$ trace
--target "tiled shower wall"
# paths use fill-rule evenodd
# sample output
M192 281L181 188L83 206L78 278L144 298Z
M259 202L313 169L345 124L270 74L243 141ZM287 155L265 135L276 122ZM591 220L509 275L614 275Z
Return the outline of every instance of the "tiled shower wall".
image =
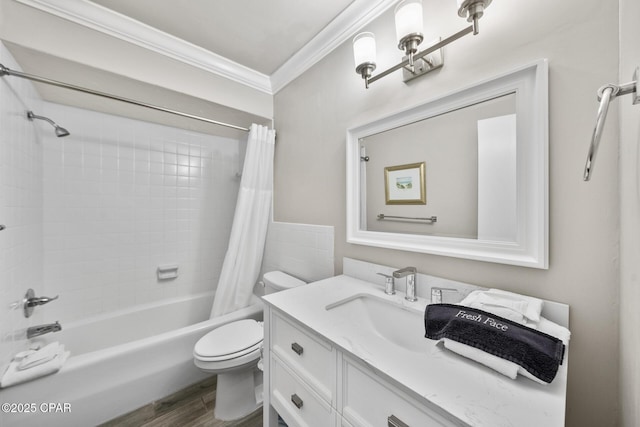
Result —
M37 315L26 320L20 309L14 303L22 298L29 287L39 292L43 292L42 210L43 206L42 189L42 142L32 124L27 120L26 111L30 109L37 110L41 109L41 102L32 85L27 80L1 78L0 83L0 223L5 225L6 229L0 232L0 372L4 372L4 368L12 356L26 344L24 328L39 320ZM20 69L4 46L0 43L0 62L9 68Z
M144 303L214 291L226 250L235 206L246 141L224 138L43 102L29 81L8 77L0 79L0 223L8 227L0 233L0 373L15 353L26 348L25 330L29 326L58 320L63 324L89 316L127 308ZM28 288L33 288L37 295L60 296L58 300L37 309L31 318L25 319L19 304ZM26 110L49 117L71 132L69 137L57 138L49 124L40 120L28 121ZM157 266L179 265L178 278L171 280L157 280ZM9 68L21 70L10 54L0 43L0 61Z
M61 294L60 299L46 307L50 319L66 321L164 299L185 296L214 290L226 250L240 181L242 142L54 104L44 103L44 113L72 133L66 138L56 138L48 127L43 129L44 193L43 239L44 255L44 289L49 295ZM178 279L158 280L157 268L166 265L178 265Z

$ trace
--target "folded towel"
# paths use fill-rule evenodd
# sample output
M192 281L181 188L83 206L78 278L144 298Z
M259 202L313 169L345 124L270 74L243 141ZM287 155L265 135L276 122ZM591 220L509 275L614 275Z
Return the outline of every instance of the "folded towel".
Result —
M438 342L442 342L445 348L467 358L474 360L512 379L516 379L520 366L515 363L501 358L468 345L463 344L447 338L443 338Z
M17 384L55 373L60 370L70 353L64 349L64 345L57 345L56 350L52 357L48 359L49 355L42 357L32 357L30 367L19 368L22 363L27 359L35 355L50 346L47 346L40 350L35 352L23 353L13 359L0 380L0 388L5 388ZM51 349L46 350L47 355Z
M532 322L539 322L543 305L543 301L537 298L525 296L497 289L491 289L487 291L473 291L459 304L483 310L488 311L521 324L528 324Z
M444 347L453 352L482 364L514 380L520 375L540 384L549 384L536 377L517 364L485 352L482 350L445 338L443 338L437 342L442 343Z
M433 304L427 306L425 312L425 337L435 340L447 338L518 365L534 377L546 383L551 383L563 361L565 345L561 339L482 310L451 304ZM495 358L486 358L486 365L514 379L512 364L497 364ZM481 353L471 352L462 349L463 353L474 354L481 359L485 356Z
M17 361L18 357L20 358L17 369L21 371L27 369L43 364L53 359L58 355L60 344L57 342L53 342L36 351L32 351L25 355L21 354L18 355L13 359Z
M537 323L536 328L539 331L555 337L561 339L565 345L568 345L571 333L568 329L549 320L541 316L540 321Z

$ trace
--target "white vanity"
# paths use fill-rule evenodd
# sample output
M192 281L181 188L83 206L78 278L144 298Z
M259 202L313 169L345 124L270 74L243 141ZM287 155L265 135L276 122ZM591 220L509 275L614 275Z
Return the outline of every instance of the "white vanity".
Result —
M396 281L397 295L386 295L375 272L389 273L383 267L345 259L345 271L351 275L338 276L284 292L265 297L265 426L277 427L276 410L289 426L348 427L373 426L564 426L567 367L566 358L552 384L541 385L524 378L512 380L474 362L447 351L424 337L424 310L432 287L456 288L461 295L469 292L472 286L421 275L417 278L419 301L409 302L404 299L404 280ZM566 327L568 306L546 302L542 315ZM354 270L362 270L359 274L350 273Z

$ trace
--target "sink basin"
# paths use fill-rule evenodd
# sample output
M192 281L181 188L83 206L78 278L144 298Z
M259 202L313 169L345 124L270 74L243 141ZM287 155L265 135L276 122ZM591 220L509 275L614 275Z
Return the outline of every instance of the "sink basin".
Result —
M363 334L372 334L406 350L417 352L422 352L426 347L423 312L418 310L406 307L398 302L377 297L370 294L359 294L329 305L325 309L332 314L339 317L341 321L346 322Z

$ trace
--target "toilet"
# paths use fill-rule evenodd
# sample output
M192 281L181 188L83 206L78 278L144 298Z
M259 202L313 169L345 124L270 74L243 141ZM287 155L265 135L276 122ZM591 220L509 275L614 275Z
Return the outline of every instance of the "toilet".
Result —
M260 359L264 333L262 323L252 319L242 319L221 326L202 337L196 344L194 348L194 362L197 367L205 372L217 374L216 402L214 409L214 418L221 420L228 421L242 418L260 407L262 403L262 372L257 366ZM281 271L273 271L264 274L265 295L303 285L306 283Z

